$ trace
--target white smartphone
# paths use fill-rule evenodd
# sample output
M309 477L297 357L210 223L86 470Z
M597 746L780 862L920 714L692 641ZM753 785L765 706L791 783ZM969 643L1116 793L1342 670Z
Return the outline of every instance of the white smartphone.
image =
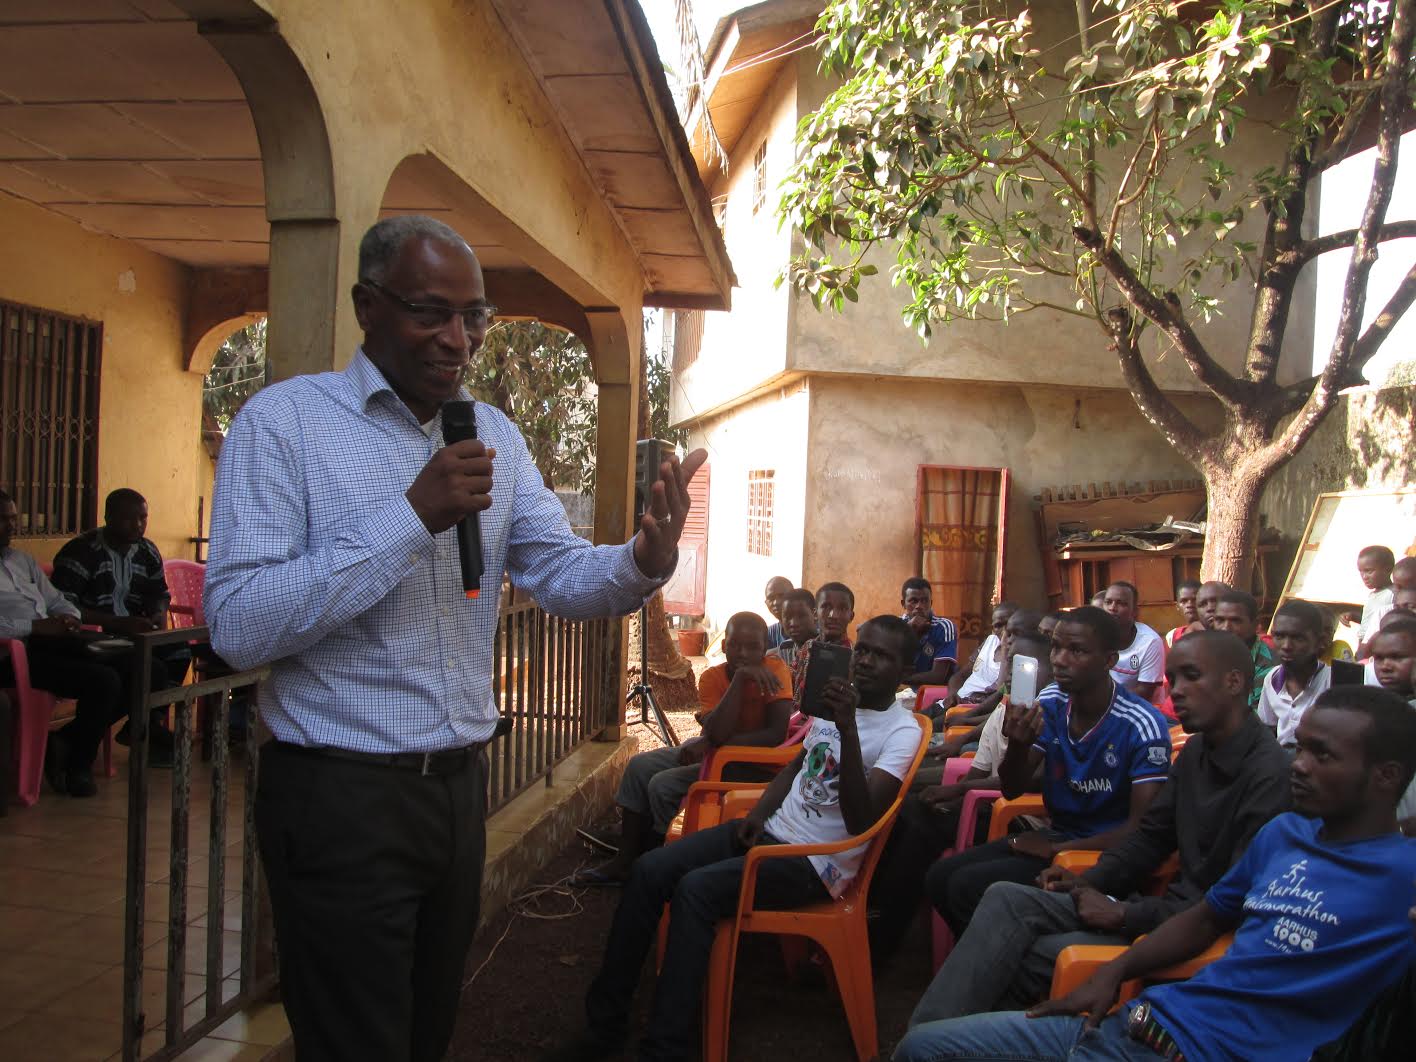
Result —
M1037 697L1038 660L1032 657L1023 655L1014 655L1013 660L1008 699L1010 704L1029 708Z

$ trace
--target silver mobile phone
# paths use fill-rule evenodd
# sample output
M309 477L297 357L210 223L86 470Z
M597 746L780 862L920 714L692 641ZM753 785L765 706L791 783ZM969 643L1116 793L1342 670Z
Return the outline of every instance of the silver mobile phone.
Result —
M1013 660L1008 699L1010 704L1029 708L1036 699L1039 663L1037 659L1026 655L1014 655Z

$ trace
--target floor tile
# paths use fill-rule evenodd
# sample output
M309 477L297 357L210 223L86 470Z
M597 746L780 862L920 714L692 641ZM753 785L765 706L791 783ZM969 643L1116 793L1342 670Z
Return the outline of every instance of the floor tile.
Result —
M203 974L205 970L207 939L205 928L188 926L184 946L185 972ZM238 973L240 969L240 933L224 931L222 942L223 977ZM167 968L168 958L168 939L163 939L148 946L143 953L144 967L154 970L163 970Z
M75 922L60 929L29 945L27 950L42 954L60 956L73 956L116 964L122 963L125 926L125 919L117 914L82 916ZM144 946L151 947L165 939L163 926L145 925Z
M260 1062L270 1050L268 1045L245 1044L227 1040L207 1038L179 1056L177 1062Z
M123 1001L123 971L120 967L109 970L80 987L58 996L52 997L35 1008L52 1016L74 1016L88 1019L121 1021ZM150 1027L164 1020L166 1012L166 989L167 979L161 971L144 970L141 1001L141 1009ZM189 974L184 977L183 1002L188 1002L201 996L205 987L204 978Z
M0 956L13 952L27 949L76 923L85 916L79 913L51 911L39 908L0 903Z
M33 1010L58 997L78 990L115 967L101 962L69 957L63 958L26 952L0 953L0 998L6 1006L27 1011Z
M96 913L109 904L122 899L124 895L124 881L69 872L38 870L17 867L0 870L0 892L10 904L83 914Z
M58 1022L51 1014L29 1014L3 1031L5 1062L88 1062L109 1057L110 1053L122 1046L121 1026L117 1021L107 1022L70 1017Z

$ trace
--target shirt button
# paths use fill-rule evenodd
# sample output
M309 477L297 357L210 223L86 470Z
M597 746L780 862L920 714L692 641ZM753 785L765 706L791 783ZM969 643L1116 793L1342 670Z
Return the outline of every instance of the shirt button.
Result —
M409 555L409 559L410 563L415 564L419 563L422 559L421 554L415 552Z
M455 660L449 658L446 662L447 669L451 670L455 668Z

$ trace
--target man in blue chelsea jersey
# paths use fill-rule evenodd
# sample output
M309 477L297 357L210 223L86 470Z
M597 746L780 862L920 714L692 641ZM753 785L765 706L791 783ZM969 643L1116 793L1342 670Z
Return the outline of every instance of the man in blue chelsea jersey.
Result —
M894 1062L942 1062L947 1059L1183 1059L1187 1062L1302 1062L1353 1024L1370 1000L1397 981L1416 959L1416 941L1406 918L1416 892L1416 842L1397 831L1395 805L1416 772L1416 715L1398 695L1374 687L1340 686L1325 692L1299 723L1291 786L1295 813L1281 814L1260 830L1240 861L1195 905L1161 925L1069 995L1025 1012L979 1014L916 1026L896 1050ZM1235 937L1226 954L1188 980L1146 988L1136 1002L1108 1016L1123 983L1193 958L1231 931ZM1376 1057L1406 1057L1409 1044L1385 1043Z
M1041 691L1034 705L1009 705L1003 727L1009 746L997 769L1004 795L1012 799L1035 787L1034 779L1041 769L1041 791L1052 825L978 846L936 863L927 876L927 891L934 906L957 936L962 934L987 888L998 880L1031 884L1059 851L1066 849L1107 849L1120 840L1136 825L1168 777L1171 753L1168 722L1149 702L1115 682L1110 673L1116 662L1120 633L1115 620L1101 609L1088 606L1069 611L1054 630L1050 658L1055 682Z

